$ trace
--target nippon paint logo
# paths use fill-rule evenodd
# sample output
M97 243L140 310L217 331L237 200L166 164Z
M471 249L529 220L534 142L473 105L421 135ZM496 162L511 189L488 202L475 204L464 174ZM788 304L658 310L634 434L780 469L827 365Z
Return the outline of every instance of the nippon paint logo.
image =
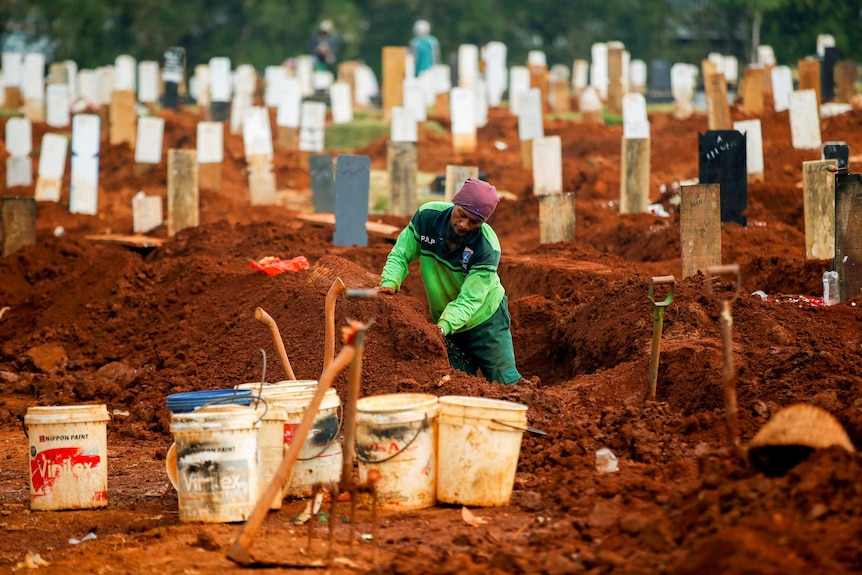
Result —
M39 443L61 441L86 440L89 438L89 434L72 434L70 435L39 435Z

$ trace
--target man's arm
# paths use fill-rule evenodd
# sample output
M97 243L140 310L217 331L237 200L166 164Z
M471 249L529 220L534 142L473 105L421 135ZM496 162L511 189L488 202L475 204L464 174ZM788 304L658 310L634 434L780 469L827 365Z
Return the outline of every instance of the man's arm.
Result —
M418 235L414 226L412 219L410 224L400 233L393 248L388 255L386 262L382 271L379 286L386 288L392 288L394 292L399 290L402 283L408 274L408 265L420 256L420 244Z

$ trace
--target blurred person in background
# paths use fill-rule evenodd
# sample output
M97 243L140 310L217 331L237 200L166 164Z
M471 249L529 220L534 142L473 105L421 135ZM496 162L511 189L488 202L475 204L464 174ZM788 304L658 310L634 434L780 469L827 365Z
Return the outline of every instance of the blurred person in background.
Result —
M440 55L440 49L438 40L430 33L431 29L429 22L425 20L419 20L414 24L413 31L413 37L410 42L410 49L414 58L415 64L415 75L419 76L421 72L430 69L435 65L439 63Z
M326 70L333 71L340 49L340 41L334 30L333 22L328 19L324 19L320 24L317 31L313 34L309 40L309 52L315 57L315 67L320 70Z

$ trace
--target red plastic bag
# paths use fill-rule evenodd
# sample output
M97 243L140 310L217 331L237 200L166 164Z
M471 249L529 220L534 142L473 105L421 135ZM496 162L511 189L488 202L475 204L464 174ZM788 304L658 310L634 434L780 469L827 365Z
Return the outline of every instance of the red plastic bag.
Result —
M268 256L256 261L251 261L249 266L270 276L274 276L286 272L294 272L309 269L310 265L307 259L303 256L298 256L289 260L282 260L277 257Z

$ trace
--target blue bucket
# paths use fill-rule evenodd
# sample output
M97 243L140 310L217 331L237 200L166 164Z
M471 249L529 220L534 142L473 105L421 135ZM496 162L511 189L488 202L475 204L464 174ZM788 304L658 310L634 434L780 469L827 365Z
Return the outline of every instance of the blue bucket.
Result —
M232 388L228 389L223 389L187 392L168 395L166 403L166 408L173 413L186 413L194 411L197 408L212 404L224 404L233 403L241 405L250 405L254 400L252 390L238 390Z

